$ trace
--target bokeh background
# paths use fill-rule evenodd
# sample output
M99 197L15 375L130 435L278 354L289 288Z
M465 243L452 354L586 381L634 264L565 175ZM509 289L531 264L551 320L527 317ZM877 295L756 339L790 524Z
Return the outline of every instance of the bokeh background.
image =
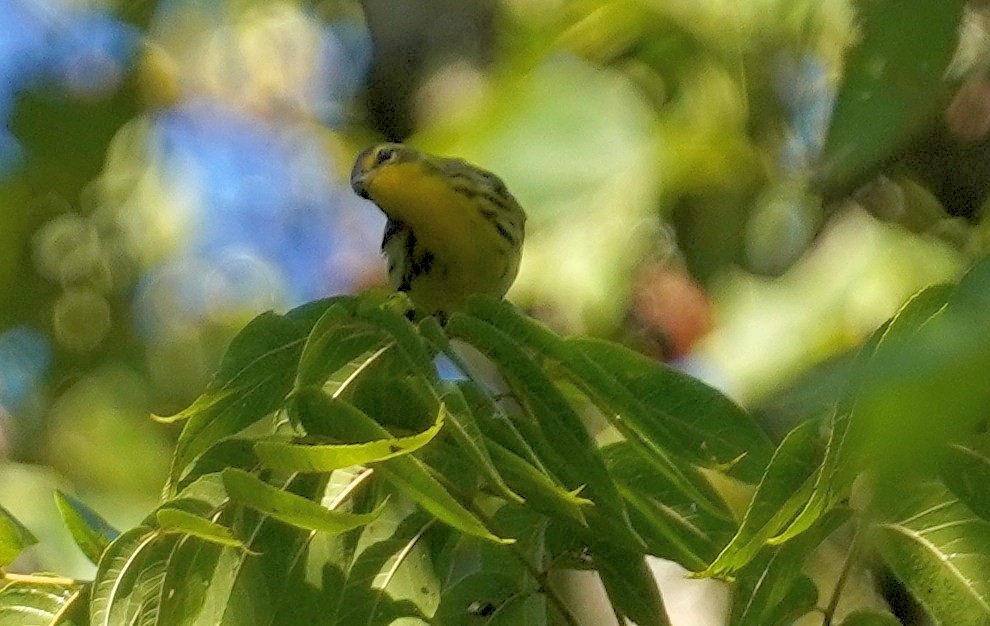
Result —
M896 164L868 176L854 193L823 193L814 183L847 47L857 38L855 11L845 0L390 0L293 2L282 0L0 0L0 487L0 502L43 538L24 569L87 575L60 530L51 495L53 486L74 493L122 528L133 524L150 509L162 485L177 430L149 419L183 409L202 390L230 338L252 316L269 309L282 310L325 295L381 287L385 275L379 248L384 219L374 206L352 195L346 178L355 153L378 140L405 141L427 151L464 157L500 174L530 215L523 267L509 298L562 333L587 333L618 340L709 380L756 413L774 433L826 405L843 380L848 355L917 288L956 277L986 245L981 220L988 109L983 5L970 7L946 92L932 95L934 114L913 129L946 145L938 154L882 144ZM945 173L970 171L946 194Z

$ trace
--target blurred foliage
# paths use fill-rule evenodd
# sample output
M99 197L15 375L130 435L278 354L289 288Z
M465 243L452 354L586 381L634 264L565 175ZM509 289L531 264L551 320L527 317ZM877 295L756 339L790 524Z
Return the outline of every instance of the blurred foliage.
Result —
M201 458L220 425L195 435L146 419L193 407L235 334L263 310L284 311L323 296L379 287L385 277L378 249L384 218L346 186L350 160L365 145L386 138L465 158L500 173L530 215L522 272L509 298L555 331L606 337L707 380L745 406L778 446L774 459L751 448L741 461L720 457L712 472L745 471L743 495L719 493L748 518L724 520L711 537L670 536L651 508L658 502L684 508L712 499L707 481L676 490L624 455L631 434L602 429L597 450L579 436L565 450L607 470L593 482L564 480L569 496L540 478L564 452L536 446L532 420L518 424L532 455L507 444L467 445L475 456L441 455L451 422L409 459L428 458L445 491L470 494L473 463L498 497L544 503L551 511L478 505L509 528L545 528L548 519L583 519L585 498L629 513L602 533L622 545L585 545L620 611L648 610L619 593L624 584L653 599L645 571L615 567L641 547L623 524L651 538L651 549L693 570L732 576L747 590L752 569L791 575L791 586L751 589L767 602L786 597L799 609L833 593L794 575L794 564L813 562L847 493L885 491L875 484L852 490L848 474L914 474L915 497L856 507L856 550L875 553L924 609L949 623L965 623L980 586L925 592L917 581L940 576L939 553L902 542L940 524L957 524L969 535L936 536L935 549L957 540L983 555L985 502L978 486L986 451L963 436L980 430L982 347L979 274L901 305L925 286L953 282L987 252L989 13L985 2L918 0L909 11L893 0L704 0L500 0L149 1L0 0L0 355L0 504L43 541L24 552L11 571L51 571L108 581L111 561L152 535L156 554L198 540L230 546L183 557L182 567L201 573L223 558L241 563L248 528L264 543L292 535L249 502L236 501L235 524L205 516L229 484L147 518L176 462ZM380 515L357 544L418 546L405 593L392 588L382 611L486 617L492 605L506 623L554 613L540 594L515 596L527 575L510 566L486 583L477 571L457 580L430 568L429 559L452 566L463 547L441 547L437 526L406 500L377 511L377 490L356 507ZM397 445L439 423L433 402L387 364L373 366L350 400L376 418L388 415ZM96 569L79 558L47 497L53 487L79 496L124 531ZM386 546L365 556L348 540L320 536L309 549L351 555L330 574L311 564L305 578L316 590L387 564ZM863 467L857 455L824 458L811 481L788 460L815 464L821 442L808 420L820 420L828 442L850 425L890 467ZM617 388L575 388L571 380L560 389L572 412L596 429L608 422L591 404L620 402ZM555 377L547 355L500 353L490 341L487 355L508 379L518 370ZM762 543L783 530L763 513L777 507L799 516L791 540L774 553ZM873 358L868 338L895 313L916 347L882 339ZM567 553L551 534L519 541L531 563ZM680 442L692 473L711 441L676 431L652 437ZM75 582L47 582L44 610L80 600ZM253 450L234 441L209 462L252 469ZM865 359L873 363L849 424L841 411ZM102 527L64 499L72 535ZM264 413L281 407L282 397L264 385L250 397ZM949 312L916 324L905 314L924 302ZM29 582L0 590L17 604L40 589ZM732 607L733 623L768 623L766 614ZM229 591L261 575L251 567L221 582ZM471 559L500 564L493 547L470 545ZM620 371L627 367L591 343L582 348ZM314 500L322 487L302 481L287 490ZM218 422L233 433L248 425L236 411ZM846 623L888 623L888 618L865 610ZM950 518L911 517L925 505L941 507ZM534 481L528 494L513 493L510 478ZM492 403L464 390L471 411ZM553 406L518 407L558 420ZM961 439L943 455L940 441ZM90 557L103 545L90 536Z

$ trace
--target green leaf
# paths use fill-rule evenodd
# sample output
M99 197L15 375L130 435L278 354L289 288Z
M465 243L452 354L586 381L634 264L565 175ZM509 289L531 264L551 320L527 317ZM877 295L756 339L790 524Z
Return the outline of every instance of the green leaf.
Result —
M958 444L952 444L949 448L940 468L940 474L944 482L955 495L975 513L985 519L990 521L990 457L971 448Z
M290 472L326 472L356 465L364 465L393 458L413 452L430 442L439 433L445 422L446 412L442 404L435 421L427 430L417 434L404 437L392 437L356 444L311 445L296 444L274 441L261 441L255 444L255 450L262 463L273 469Z
M386 331L394 341L397 348L408 360L414 371L423 376L433 383L437 381L437 375L432 356L428 352L425 341L417 331L416 327L404 316L387 306L365 306L358 307L357 316Z
M735 524L723 517L712 515L684 493L679 487L645 458L641 450L632 446L629 442L621 442L607 446L601 452L627 503L635 529L647 544L649 553L678 563L690 570L702 570L716 556L721 546L735 530Z
M807 529L823 514L847 495L855 478L865 467L871 455L878 455L878 450L870 447L869 428L861 414L862 409L856 404L877 353L890 351L892 346L904 345L921 328L941 315L953 290L952 285L936 285L922 290L912 296L889 322L878 330L862 348L853 366L851 389L839 402L829 421L828 438L824 459L810 498L801 512L782 533L774 539L778 542L786 541Z
M761 549L767 541L787 525L806 502L810 496L821 457L817 421L810 420L798 426L786 436L773 456L755 493L738 532L712 563L698 575L714 577L726 577L747 564Z
M100 515L80 501L56 489L55 496L55 502L65 524L77 545L90 561L97 565L105 549L120 533L108 523Z
M888 520L878 525L876 532L876 545L879 553L890 569L932 616L937 624L990 624L990 522L977 517L938 482L914 483L885 499Z
M810 613L815 614L818 600L818 590L816 584L807 576L799 573L791 582L785 597L781 599L773 614L776 621L762 622L757 626L793 626L804 615ZM733 622L731 626L736 626Z
M164 507L159 509L156 513L156 518L161 529L166 532L178 532L190 535L209 542L234 547L244 547L243 543L233 535L231 529L211 521L200 516L181 509Z
M449 335L471 344L496 364L520 403L534 418L548 444L559 459L540 458L546 465L559 466L565 462L567 473L564 477L571 489L585 485L585 495L595 502L600 511L595 510L603 524L609 527L608 538L625 543L629 547L641 547L641 542L632 531L621 499L588 432L576 411L538 365L524 353L511 337L483 321L458 313L451 316L446 328Z
M617 550L606 544L599 543L591 547L592 558L611 602L617 614L626 617L638 626L670 626L655 579L642 554Z
M983 317L953 307L951 303L945 311L925 324L907 341L892 345L886 351L882 342L858 397L854 418L858 440L863 441L861 457L885 479L900 482L906 473L926 473L936 468L950 442L966 440L986 417L986 407L990 402L990 390L983 374L990 369L990 330Z
M913 137L923 124L933 121L946 93L943 77L956 48L964 0L916 0L907 12L901 3L889 0L863 0L857 2L859 30L858 41L847 54L843 81L839 89L816 177L828 198L845 196L870 178L881 164Z
M568 353L565 364L585 391L595 394L603 405L631 409L621 412L621 418L656 447L688 458L700 465L715 468L725 468L728 473L745 481L754 482L759 479L773 451L769 438L744 411L718 391L689 376L620 345L598 339L576 338L566 340ZM622 405L616 404L620 392L627 401Z
M419 323L420 332L429 340L433 347L441 352L458 368L467 376L468 380L454 383L465 400L473 414L480 412L480 419L475 419L473 425L466 425L465 430L470 434L471 429L484 423L486 427L483 434L498 440L501 444L524 458L542 471L548 473L529 444L513 423L500 409L491 395L484 390L484 386L476 375L453 347L435 317L427 317Z
M417 567L416 562L429 562L421 542L434 521L420 512L403 513L399 505L390 505L380 523L363 528L352 559L338 581L328 580L324 584L331 596L324 603L325 623L341 626L385 626L401 615L416 615L419 611L415 606L397 605L389 600L402 571ZM436 584L424 570L413 574L420 587L433 588Z
M970 268L960 280L958 285L954 290L951 297L951 305L956 308L967 310L977 315L981 315L990 305L990 256L985 256Z
M202 395L188 408L169 420L189 419L179 437L173 461L171 481L174 486L188 465L220 439L238 433L278 408L291 388L308 328L292 319L272 313L265 313L252 320L232 341L217 373Z
M840 626L901 626L902 622L889 613L884 613L866 610L858 610L851 613L845 617Z
M231 499L288 524L301 528L333 534L339 534L372 522L381 513L381 509L365 514L354 514L330 510L307 499L272 486L251 474L234 468L229 468L222 473L223 483Z
M654 363L623 348L613 348L609 343L590 340L563 340L541 324L523 314L510 304L489 298L477 297L471 300L470 310L500 331L503 340L518 340L541 355L559 362L621 434L642 449L657 471L665 474L700 506L715 512L725 512L721 501L710 487L683 458L685 452L694 446L705 447L697 433L690 436L691 444L678 440L673 429L658 415L656 407L675 406L667 400L650 397L648 402L640 402L640 394L679 394L690 403L697 403L699 414L715 419L707 407L716 407L716 411L731 410L746 417L723 396L701 384L692 384L685 376L671 375L672 383L659 390L641 382L644 378L656 380ZM725 458L725 466L747 457L746 448L733 449L734 456ZM552 444L561 436L546 429L545 436ZM599 366L585 351L603 358L604 366ZM573 458L574 452L565 453L556 445L557 452L565 458ZM702 455L697 461L712 464L710 455ZM535 372L525 373L527 379L543 373L535 367ZM537 420L542 427L547 419L547 415L538 415ZM561 413L561 404L555 403L551 412ZM757 454L761 445L750 442L752 448ZM612 521L612 526L626 518L621 509L622 517ZM503 371L503 375L511 381L511 372ZM593 484L588 482L590 493L594 494ZM571 417L566 425L574 428ZM625 539L620 528L617 537ZM621 372L617 378L613 378L614 372ZM562 406L570 406L561 398ZM769 448L764 436L763 446ZM547 385L557 391L548 380Z
M156 530L146 526L138 526L121 534L110 545L102 556L92 588L90 606L90 619L92 626L115 626L119 624L139 623L157 611L161 593L161 584L166 564L172 551L179 540L179 536L164 536Z
M582 508L593 505L593 502L559 486L546 475L509 450L494 442L489 442L488 446L492 454L493 460L512 489L523 495L528 506L551 517L583 526L587 524Z
M484 440L483 434L466 400L457 386L452 386L442 395L442 400L449 410L449 429L460 446L461 450L472 460L475 466L487 479L491 486L510 501L520 503L524 500L509 487L494 463Z
M497 542L512 542L495 536L475 514L470 512L453 497L442 484L433 477L424 464L413 456L406 455L393 458L383 462L375 467L375 471L402 493L409 496L429 512L445 523L466 533ZM362 441L386 438L390 436L389 432L360 410L335 398L329 398L319 390L305 389L294 394L291 408L310 434Z
M83 626L87 623L85 613L86 587L82 585L75 585L41 582L24 582L19 581L9 583L0 588L0 623L4 626Z
M339 303L327 309L310 331L300 356L295 386L301 388L312 386L323 386L331 376L364 354L373 354L384 347L394 342L382 328L377 327L362 319L355 318L352 311L357 307L352 303L346 305Z
M38 542L33 534L25 527L4 508L0 505L0 569L12 563L23 550Z
M526 599L520 596L515 581L504 575L482 571L469 574L443 592L440 605L434 618L435 624L457 624L467 626L474 624L479 626L496 624L506 626L524 623L528 625L537 626L535 622L521 622L510 614L512 604Z
M807 564L809 555L836 530L849 519L851 513L849 509L837 508L831 510L806 531L783 545L765 549L771 553L768 557L755 559L740 571L737 577L738 601L733 604L732 626L762 626L770 624L790 624L799 616L813 609L818 598L814 586L802 573ZM810 596L799 587L810 583L813 592Z
M276 611L276 606L288 592L292 580L289 574L299 562L314 533L250 511L241 510L229 504L226 510L234 512L232 526L235 536L244 537L247 548L222 546L190 536L182 537L172 554L161 585L160 623L165 624L268 624ZM285 490L305 499L318 498L326 482L311 475L292 478Z
M177 490L181 493L190 486L203 477L217 474L228 467L235 467L249 471L258 468L259 460L255 452L255 445L259 439L247 437L228 437L217 442L199 456L177 484ZM222 493L222 486L218 482L219 488Z

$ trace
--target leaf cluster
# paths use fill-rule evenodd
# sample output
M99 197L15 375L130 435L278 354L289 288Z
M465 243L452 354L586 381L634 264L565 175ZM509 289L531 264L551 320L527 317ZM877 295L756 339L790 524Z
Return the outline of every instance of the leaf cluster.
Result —
M879 559L940 623L981 624L990 620L990 494L983 408L990 397L980 374L990 366L990 334L983 315L990 296L990 261L984 261L956 285L935 286L916 295L860 352L853 384L828 417L803 421L775 447L749 415L713 388L611 342L561 337L508 304L480 297L443 327L430 317L416 326L404 317L405 301L362 296L319 300L283 315L263 313L237 335L211 384L187 410L164 420L184 423L160 505L137 527L118 532L82 503L62 493L56 499L77 545L99 568L90 582L7 573L0 594L0 624L388 624L401 617L435 624L578 624L550 581L556 569L594 569L600 575L615 613L639 624L669 624L647 557L668 558L701 575L730 580L736 589L730 624L783 624L814 610L830 623L846 575L854 567ZM835 541L847 552L847 565L836 588L822 590L803 572L817 547ZM7 567L35 538L10 515L0 510L0 564ZM857 613L847 623L891 622L891 615ZM441 378L434 363L444 357L456 376ZM585 424L604 424L594 437Z

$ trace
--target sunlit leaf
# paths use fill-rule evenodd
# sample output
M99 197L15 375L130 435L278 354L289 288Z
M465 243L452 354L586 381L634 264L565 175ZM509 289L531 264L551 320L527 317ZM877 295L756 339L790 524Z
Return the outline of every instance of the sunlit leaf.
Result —
M413 456L406 455L393 458L375 466L375 471L402 493L413 499L440 520L468 534L499 542L506 541L494 535L476 515L468 510L432 475L424 464ZM349 440L365 441L390 437L389 432L360 410L348 404L327 396L318 390L302 390L294 396L293 408L310 434Z
M119 531L114 528L93 510L78 500L60 491L55 491L55 501L66 527L81 550L92 563L97 564L101 556L108 545L119 535Z
M940 624L990 624L990 522L977 517L938 482L926 482L912 485L885 499L890 517L876 529L876 544L880 555L896 576Z
M910 298L892 319L871 336L869 341L863 346L854 363L851 388L839 402L828 422L828 436L824 459L810 498L801 512L774 540L783 542L806 530L823 514L847 495L854 479L865 467L869 455L878 453L868 447L867 426L857 412L856 403L876 354L907 341L922 327L942 314L953 289L952 285L937 285L922 290Z
M10 582L0 588L0 626L83 626L88 623L85 613L86 587L82 585L75 585L53 582L43 582L43 576L38 576L39 582Z
M92 588L90 606L90 621L93 626L113 626L152 618L157 611L161 595L161 586L166 564L178 540L178 536L165 536L150 527L138 526L123 533L114 540L103 554Z
M787 435L774 454L763 478L760 482L738 532L712 563L699 575L716 577L726 576L746 565L760 550L767 541L785 527L806 502L811 493L821 456L817 421L811 420L801 424Z
M296 373L296 368L309 328L285 316L265 313L251 321L233 340L216 375L206 390L189 408L174 416L169 420L188 419L177 443L171 474L172 482L178 480L188 465L220 439L237 433L259 420L279 407L290 389Z
M231 499L288 524L301 528L333 534L338 534L369 523L381 513L381 509L365 514L355 514L330 510L310 500L272 486L249 473L230 467L222 473L224 485Z
M0 568L13 562L24 549L36 543L37 539L11 514L0 505Z
M243 543L235 537L229 528L184 510L166 507L160 509L155 513L160 529L167 532L178 532L190 535L209 542L228 546L243 547Z
M262 463L274 469L292 472L326 472L355 465L363 465L393 458L415 451L428 443L438 434L445 423L446 411L442 405L434 423L426 430L420 433L404 437L392 437L356 444L338 444L316 445L294 444L275 441L261 441L255 444L255 450Z

